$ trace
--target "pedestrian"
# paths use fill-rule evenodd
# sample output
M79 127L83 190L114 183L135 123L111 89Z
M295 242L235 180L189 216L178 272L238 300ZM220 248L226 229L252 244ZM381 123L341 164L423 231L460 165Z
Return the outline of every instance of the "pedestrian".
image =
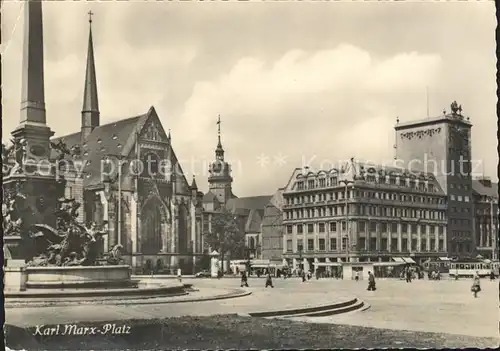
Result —
M274 288L272 281L272 278L270 272L268 272L266 276L266 280L265 287L271 286L271 288Z
M248 285L246 272L244 270L241 274L241 287L249 287Z
M411 283L412 281L412 272L411 268L407 267L406 274L406 281L407 283Z
M182 279L181 268L178 268L177 271L177 277L180 283L181 281L182 283Z
M369 271L368 274L368 286L367 290L370 291L375 291L376 289L375 278L371 271Z
M305 270L302 270L301 272L302 282L306 282L306 277Z
M359 280L359 273L360 272L356 271L355 276L355 281L358 282Z
M495 274L493 268L490 273L490 281L494 281L495 279Z
M480 282L480 278L478 274L478 271L476 271L476 272L473 279L473 284L471 288L472 293L473 291L473 295L476 299L477 297L477 293L481 291Z

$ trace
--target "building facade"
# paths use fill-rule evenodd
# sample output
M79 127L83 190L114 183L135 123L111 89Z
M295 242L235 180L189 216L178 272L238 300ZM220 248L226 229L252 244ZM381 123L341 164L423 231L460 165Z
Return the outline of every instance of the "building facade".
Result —
M499 217L498 198L498 183L493 183L490 178L484 177L472 180L474 203L474 215L475 241L477 244L477 253L487 259L498 260L498 238L499 230L498 221Z
M315 263L324 262L365 262L390 261L396 258L419 262L432 257L446 256L447 234L446 197L435 177L431 174L422 173L415 175L401 170L365 165L353 161L350 166L351 180L347 181L345 171L333 169L316 172L300 169L296 169L284 190L283 217L284 234L283 239L283 255L290 267L297 268L300 263L307 270L313 268Z

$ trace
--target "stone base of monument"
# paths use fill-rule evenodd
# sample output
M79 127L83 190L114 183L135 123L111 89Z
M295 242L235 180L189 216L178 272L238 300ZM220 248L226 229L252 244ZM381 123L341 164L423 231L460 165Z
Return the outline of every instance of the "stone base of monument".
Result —
M26 286L29 289L68 289L81 288L85 289L96 288L102 289L113 288L134 288L135 282L131 280L131 268L127 265L110 265L108 266L68 266L26 267L26 273L27 277Z
M8 266L4 267L4 292L11 292L26 291L26 284L27 276L26 271L25 264L24 260L12 260L12 259L7 262Z

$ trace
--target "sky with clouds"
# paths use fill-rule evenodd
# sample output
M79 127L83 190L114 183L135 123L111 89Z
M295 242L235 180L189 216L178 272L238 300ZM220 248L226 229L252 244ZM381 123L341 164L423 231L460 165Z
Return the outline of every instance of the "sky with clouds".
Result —
M295 168L307 163L313 168L353 157L385 163L393 157L394 126L397 115L404 122L427 117L426 90L428 86L430 116L437 116L455 100L463 106L464 114L472 118L472 158L484 160L485 174L497 179L496 97L495 10L493 2L374 2L220 3L112 2L67 2L52 1L43 3L44 23L46 107L48 125L59 135L79 131L88 37L88 10L94 11L93 28L101 119L102 124L144 113L154 105L166 130L171 129L173 145L186 173L196 173L198 186L206 191L207 163L213 159L217 136L216 121L219 113L222 120L222 140L227 159L233 164L233 192L239 196L268 194L285 185ZM6 140L19 121L23 19L21 1L2 1L2 62L3 98L2 139Z

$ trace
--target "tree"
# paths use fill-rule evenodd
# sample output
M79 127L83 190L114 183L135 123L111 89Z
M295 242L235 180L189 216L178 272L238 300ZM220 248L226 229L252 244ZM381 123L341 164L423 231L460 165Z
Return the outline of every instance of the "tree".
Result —
M206 234L205 241L211 248L218 251L221 255L222 262L224 262L224 257L226 253L231 257L235 257L239 255L244 251L245 243L245 236L244 231L240 230L238 223L238 217L224 207L212 216L211 227L212 230Z

